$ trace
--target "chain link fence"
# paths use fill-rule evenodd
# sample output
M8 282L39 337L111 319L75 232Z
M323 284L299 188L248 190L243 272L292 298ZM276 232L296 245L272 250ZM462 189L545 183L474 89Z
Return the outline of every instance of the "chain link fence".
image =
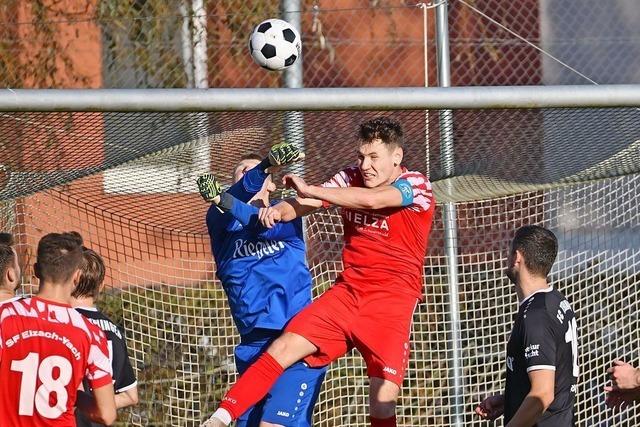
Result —
M0 79L5 87L92 87L125 88L186 87L193 85L192 64L194 33L192 0L167 1L82 0L58 2L6 0L0 8ZM631 83L640 81L640 27L634 24L640 19L640 10L634 0L599 1L593 0L524 0L517 2L502 0L451 0L449 7L452 81L454 85L497 85ZM308 87L408 86L435 85L437 80L435 53L435 13L429 2L370 0L319 1L301 0L301 13L304 53L304 85ZM209 87L276 87L282 84L281 74L266 71L253 64L246 47L251 28L264 19L281 15L279 1L218 0L205 2L207 67Z
M640 10L634 0L617 0L608 2L569 0L560 2L548 0L524 0L520 2L457 0L451 2L450 19L452 71L454 84L459 85L566 84L605 84L638 83L640 79L639 65L640 41L640 29L636 24L640 16Z

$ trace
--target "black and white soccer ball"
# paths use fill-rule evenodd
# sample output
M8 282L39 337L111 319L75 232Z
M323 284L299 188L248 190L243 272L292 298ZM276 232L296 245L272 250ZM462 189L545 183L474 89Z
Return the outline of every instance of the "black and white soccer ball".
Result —
M249 43L249 48L252 58L257 64L266 69L275 71L284 69L294 64L301 54L301 39L297 30L287 22L279 19L268 19L257 25L251 35Z

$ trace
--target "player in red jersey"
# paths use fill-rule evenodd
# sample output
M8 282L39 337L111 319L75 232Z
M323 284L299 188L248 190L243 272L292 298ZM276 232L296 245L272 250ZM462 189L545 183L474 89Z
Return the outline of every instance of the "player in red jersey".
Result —
M416 303L421 299L423 262L434 210L434 202L430 184L421 173L408 171L401 164L403 154L401 125L387 118L378 118L360 125L358 165L340 172L322 186L311 186L295 175L287 175L284 179L287 185L296 189L299 197L260 211L260 219L267 228L280 221L289 221L298 216L305 215L322 206L335 205L342 207L344 228L343 271L332 288L293 318L283 333L226 394L219 408L204 425L210 426L225 426L266 394L283 370L301 358L312 367L326 365L340 357L353 347L357 348L365 360L370 381L370 422L373 427L396 426L395 408L409 357L409 339L411 322Z
M37 296L0 304L0 411L0 427L32 426L36 427L53 426L75 426L74 406L77 398L77 405L93 419L104 424L113 424L116 416L112 379L106 338L103 332L70 306L70 299L80 274L79 269L82 258L82 241L77 233L52 233L43 237L38 245L35 273L41 282ZM87 378L93 390L93 396L78 391L83 377Z

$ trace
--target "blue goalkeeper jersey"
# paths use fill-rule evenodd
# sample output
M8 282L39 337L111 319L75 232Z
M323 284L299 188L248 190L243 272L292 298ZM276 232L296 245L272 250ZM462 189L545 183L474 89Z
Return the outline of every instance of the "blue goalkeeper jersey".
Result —
M311 302L311 276L307 266L302 222L300 218L290 222L277 224L271 229L264 228L257 220L258 208L245 203L259 191L268 175L257 167L246 173L242 179L227 191L237 199L230 211L223 213L215 204L209 208L206 220L217 268L216 273L227 295L232 316L241 336L247 335L255 328L281 330L292 317Z

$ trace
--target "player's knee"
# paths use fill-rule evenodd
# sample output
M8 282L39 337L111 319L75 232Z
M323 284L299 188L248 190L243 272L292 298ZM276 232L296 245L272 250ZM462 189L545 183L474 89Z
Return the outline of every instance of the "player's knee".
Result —
M307 356L315 352L317 349L313 344L301 336L290 332L286 332L272 342L267 351L283 368L287 368Z
M267 351L272 357L282 364L287 354L291 350L293 343L287 334L283 334L283 335L274 340L270 345Z

